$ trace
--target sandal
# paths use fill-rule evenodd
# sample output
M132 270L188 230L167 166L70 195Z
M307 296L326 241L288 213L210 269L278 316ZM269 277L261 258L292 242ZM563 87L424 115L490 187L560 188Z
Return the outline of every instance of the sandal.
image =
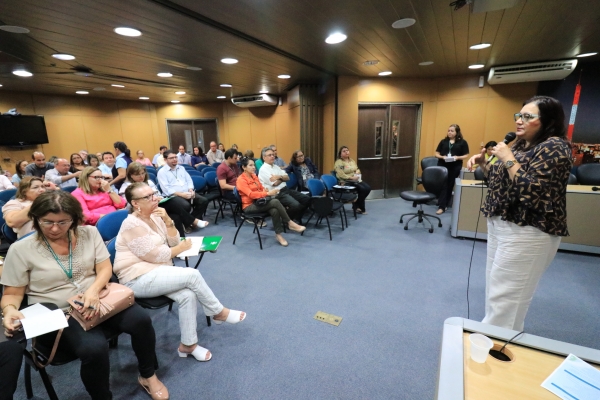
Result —
M247 314L244 314L244 318L240 319L242 311L232 310L230 309L229 313L226 320L215 320L213 315L213 322L217 324L221 324L225 322L232 324L236 324L243 321L246 318Z
M167 390L165 386L164 385L157 391L153 393L150 392L150 388L142 383L142 377L138 375L138 381L142 387L146 390L153 400L167 400L169 399L169 395Z
M193 356L196 360L203 362L210 361L212 358L212 352L208 358L206 358L208 353L209 353L209 350L198 345L196 345L196 347L191 353L187 353L181 352L178 349L178 354L180 358L185 358L189 355Z

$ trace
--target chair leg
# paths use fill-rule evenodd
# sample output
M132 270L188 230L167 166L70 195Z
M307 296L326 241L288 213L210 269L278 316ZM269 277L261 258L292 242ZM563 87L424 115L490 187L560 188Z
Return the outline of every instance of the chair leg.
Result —
M25 386L27 399L31 399L33 397L33 393L31 379L31 365L29 365L25 360L24 363L24 372Z
M208 316L206 316L207 323L208 324L206 325L210 327L211 325L211 318Z
M345 208L343 207L342 207L339 212L341 222L342 230L343 232L344 230L344 221L343 217L342 212L341 210Z
M260 233L260 229L257 229L257 224L255 220L255 229L258 236L260 248L261 250L263 249L262 244L261 236ZM259 223L262 224L262 220L259 220Z
M58 400L58 397L53 387L49 377L44 367L38 370L40 371L39 372L49 397L52 400Z
M236 214L236 209L235 211L231 203L229 203L230 209L232 213L234 221L235 227L237 227Z
M236 233L234 237L233 244L234 245L235 245L236 239L239 232L239 231L244 224L244 220L242 218L240 225L239 224L237 231L236 229Z
M327 216L325 216L326 221L327 223L330 239L331 242L332 240L331 228L330 225L329 220Z
M173 302L170 302L168 309L169 313L171 310L172 312Z

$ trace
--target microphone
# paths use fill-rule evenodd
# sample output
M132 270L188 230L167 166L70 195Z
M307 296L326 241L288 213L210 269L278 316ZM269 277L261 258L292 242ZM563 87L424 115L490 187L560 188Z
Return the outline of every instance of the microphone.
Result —
M516 138L516 133L514 132L510 132L508 133L507 133L503 141L503 142L507 145L511 142ZM496 156L494 155L491 157L490 157L486 164L486 165L490 163Z
M600 190L600 188L595 186L593 188L592 186L592 191L596 191Z

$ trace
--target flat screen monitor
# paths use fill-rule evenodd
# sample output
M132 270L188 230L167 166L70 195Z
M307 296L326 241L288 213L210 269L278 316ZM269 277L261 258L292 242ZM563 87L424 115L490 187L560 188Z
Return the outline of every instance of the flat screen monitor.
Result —
M0 146L28 146L49 143L44 117L36 115L20 115L16 116L8 115L0 115Z

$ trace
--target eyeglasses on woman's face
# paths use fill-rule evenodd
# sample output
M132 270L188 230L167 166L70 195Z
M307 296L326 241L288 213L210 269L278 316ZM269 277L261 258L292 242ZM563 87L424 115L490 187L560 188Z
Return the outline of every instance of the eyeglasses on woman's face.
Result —
M526 123L536 118L539 118L539 115L537 114L521 113L516 113L515 112L514 117L515 122L519 120L517 119L521 119L524 123Z
M101 180L105 179L104 176L100 175L90 175L89 178L97 180Z
M143 171L138 173L132 174L132 176L145 176L146 174L147 173Z
M155 194L153 193L146 196L135 198L131 199L134 200L142 200L151 201L155 196Z
M55 225L61 228L69 227L72 224L73 220L64 220L56 222L44 220L38 220L39 225L44 228L51 228Z

